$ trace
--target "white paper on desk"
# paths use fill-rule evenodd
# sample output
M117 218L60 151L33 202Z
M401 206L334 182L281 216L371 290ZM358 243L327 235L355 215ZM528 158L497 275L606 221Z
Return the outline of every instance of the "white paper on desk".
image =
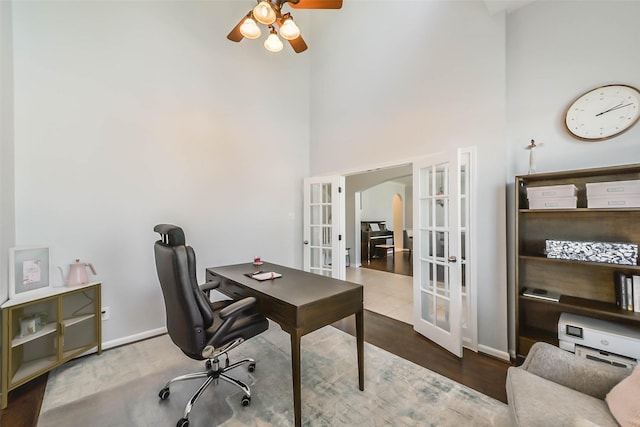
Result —
M265 272L263 273L255 274L251 276L253 278L260 281L268 280L278 278L282 276L282 274L273 272Z

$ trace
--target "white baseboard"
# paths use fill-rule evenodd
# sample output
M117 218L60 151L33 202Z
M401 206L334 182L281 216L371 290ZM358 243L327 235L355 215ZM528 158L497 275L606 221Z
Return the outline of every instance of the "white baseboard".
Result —
M115 347L154 337L160 335L167 333L167 327L163 327L159 328L120 338L106 342L102 342L102 349L104 350Z
M508 352L501 351L487 346L482 345L478 345L478 351L485 354L507 361L511 360Z
M134 342L139 341L157 336L167 333L166 327L163 327L152 330L147 331L137 334L102 343L102 350L105 350L123 345L129 344ZM75 357L77 358L97 353L97 348L93 348Z

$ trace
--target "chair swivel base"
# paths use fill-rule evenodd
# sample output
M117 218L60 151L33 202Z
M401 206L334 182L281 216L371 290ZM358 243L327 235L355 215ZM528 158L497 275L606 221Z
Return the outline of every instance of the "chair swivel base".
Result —
M254 359L248 358L239 361L229 365L227 360L227 366L220 368L218 358L206 361L206 371L182 375L172 379L160 390L159 394L160 400L165 400L169 398L170 394L170 384L181 381L206 378L204 382L189 400L185 407L183 416L177 423L177 427L188 427L189 423L188 417L194 404L208 387L211 384L221 379L241 389L244 393L241 402L242 406L248 406L251 401L251 393L249 387L242 382L225 374L227 372L242 365L248 364L248 371L251 372L255 371L256 364Z

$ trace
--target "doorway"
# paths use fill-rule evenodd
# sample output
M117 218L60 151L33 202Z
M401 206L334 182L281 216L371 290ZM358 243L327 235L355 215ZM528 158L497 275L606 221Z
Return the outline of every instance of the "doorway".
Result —
M371 170L345 177L346 201L347 246L351 248L351 267L347 269L347 280L363 284L364 289L365 309L410 324L413 320L413 304L412 253L407 246L404 236L407 229L411 229L413 192L412 169L409 164L382 169ZM367 234L387 236L391 235L394 239L373 240L367 241ZM372 233L365 232L367 222L378 225ZM389 245L394 248L376 248L377 243ZM367 255L368 245L372 256Z

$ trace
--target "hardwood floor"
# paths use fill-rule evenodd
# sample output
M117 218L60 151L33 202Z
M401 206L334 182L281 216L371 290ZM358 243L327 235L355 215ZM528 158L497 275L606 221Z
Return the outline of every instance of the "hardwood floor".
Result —
M458 358L426 338L414 331L411 325L382 315L365 310L365 341L410 361L447 377L489 396L506 403L506 392L505 387L506 373L511 364L501 360L465 349L462 358ZM349 318L337 322L332 325L355 336L355 329L354 322Z
M410 325L382 315L365 310L365 340L374 345L485 394L506 403L506 393L505 388L506 372L510 364L504 361L465 350L463 359L459 359L414 331ZM46 383L47 374L11 392L8 407L0 412L0 425L9 427L36 427ZM351 317L332 325L354 336L355 332L353 319Z
M385 256L373 258L369 261L362 261L361 265L364 268L368 268L392 273L405 275L409 276L413 276L413 265L411 261L411 253L408 251L396 251L392 256L390 252Z

